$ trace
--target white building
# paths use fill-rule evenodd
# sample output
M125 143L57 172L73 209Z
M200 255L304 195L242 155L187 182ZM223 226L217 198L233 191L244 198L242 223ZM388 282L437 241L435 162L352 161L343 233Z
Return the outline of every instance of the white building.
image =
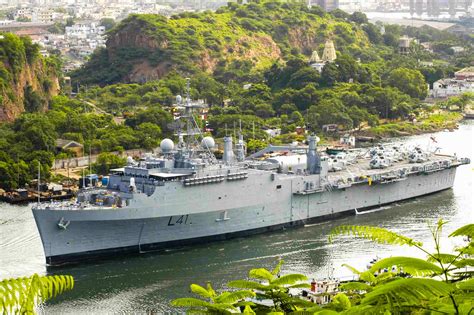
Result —
M474 81L466 80L461 80L453 79L447 78L449 79L442 79L437 81L433 83L433 88L430 92L430 96L434 98L444 98L452 96L457 96L467 92L474 92Z

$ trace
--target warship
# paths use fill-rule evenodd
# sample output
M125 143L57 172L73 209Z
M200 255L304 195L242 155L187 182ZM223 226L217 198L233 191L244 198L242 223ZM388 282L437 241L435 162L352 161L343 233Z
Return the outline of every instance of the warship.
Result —
M446 155L403 145L379 145L370 149L356 149L331 155L318 151L318 137L309 135L306 146L270 146L254 155L246 156L246 146L241 134L233 145L233 137L225 136L222 160L217 160L213 154L216 142L210 137L203 137L194 117L193 111L199 104L191 102L188 95L182 102L183 113L181 117L185 122L177 133L179 142L175 145L171 139L164 139L160 145L160 155L147 155L138 161L128 158L126 167L111 170L107 187L83 187L74 202L37 203L32 208L43 246L47 265L57 265L89 259L181 247L192 244L262 233L357 213L384 205L441 191L452 187L457 166L470 163L469 159Z

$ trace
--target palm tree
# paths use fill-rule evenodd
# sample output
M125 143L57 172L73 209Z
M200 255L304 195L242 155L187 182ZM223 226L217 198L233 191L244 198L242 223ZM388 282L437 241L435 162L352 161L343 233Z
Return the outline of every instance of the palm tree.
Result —
M74 285L74 281L73 277L68 275L46 276L41 276L34 274L33 276L20 278L6 279L0 282L0 313L5 314L13 313L30 314L34 314L38 305L64 292L72 289Z

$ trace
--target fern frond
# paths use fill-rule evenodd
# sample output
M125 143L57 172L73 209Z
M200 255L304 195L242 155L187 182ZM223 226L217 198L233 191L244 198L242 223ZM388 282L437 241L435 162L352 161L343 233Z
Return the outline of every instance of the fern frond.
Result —
M366 282L370 283L374 283L376 280L376 278L372 272L368 270L363 272L359 275L359 279Z
M435 275L440 274L444 271L440 267L436 265L421 259L409 257L390 257L378 261L369 269L373 273L379 270L382 270L386 268L391 269L393 265L403 269L403 272L407 273L414 276L418 276Z
M287 287L290 288L311 288L311 285L307 283L301 283L299 284L295 284Z
M240 300L243 300L247 298L255 297L257 295L253 292L248 290L238 290L240 291L228 292L224 292L214 300L218 303L228 303L232 304Z
M200 299L194 298L179 298L171 301L171 305L177 307L190 307L194 308L199 307L207 308L212 304L208 302Z
M259 290L263 291L267 289L267 286L261 284L254 281L244 280L235 280L230 282L226 284L230 287L242 289L250 289Z
M280 259L277 265L273 270L271 273L273 273L271 274L275 276L278 275L280 272L282 264L283 266L284 261Z
M190 288L192 292L205 298L211 298L212 296L210 292L208 292L208 290L201 286L196 284L192 284L191 283Z
M210 295L212 299L214 297L216 296L216 292L215 291L212 287L211 283L209 282L207 282L207 291Z
M420 302L420 300L428 300L432 298L438 298L447 295L455 289L453 285L431 279L415 278L400 278L393 281L385 283L374 288L374 290L366 294L361 303L363 306L368 304L375 305L380 303L398 306L400 306L405 303L414 305Z
M306 300L300 299L302 298L294 297L296 298L291 298L285 299L285 303L295 306L300 307L314 307L315 305L314 303Z
M441 254L435 253L434 253L426 259L428 260L426 261L433 263L440 261L441 263L445 264L449 264L456 260L457 256L455 255L444 253L439 253Z
M410 238L396 233L383 228L376 227L370 226L363 226L343 225L335 228L331 230L329 237L329 241L331 242L335 236L342 235L353 235L362 238L367 239L380 244L402 245L417 246L422 246L422 242L417 242Z
M0 313L33 313L36 306L66 291L73 289L74 283L72 276L41 276L34 274L33 276L13 279L6 279L0 282Z
M294 283L301 281L305 281L309 279L304 275L300 274L286 274L288 275L284 275L270 282L272 285L276 285L280 286L285 285L289 285L296 284Z
M390 280L396 276L396 274L392 272L384 272L384 273L377 275L377 276L373 282L373 285L381 284L383 282Z
M250 306L251 305L245 305L245 307L242 313L246 315L254 315L256 314L252 309Z
M474 259L461 259L452 263L458 268L471 267L473 267L474 266Z
M301 315L309 313L309 314L313 314L318 311L322 310L320 306L316 305L313 302L313 306L305 308L304 310L301 310L290 313L291 314L301 314Z
M322 309L324 310L317 311L313 314L322 315L334 315L339 314L341 313L332 310L326 309Z
M347 264L342 264L343 267L345 267L355 274L359 275L363 272L361 272L355 268Z
M461 290L468 291L474 291L474 278L467 280L456 283L457 288Z
M347 282L349 283L344 283L339 286L339 289L342 291L367 291L367 292L372 290L372 287L369 285L363 282Z
M271 272L264 268L257 268L259 269L254 269L250 270L249 275L249 277L257 279L266 280L270 282L272 281L274 277Z
M474 238L474 224L469 224L464 226L463 226L450 234L449 237L460 236L467 236L471 238Z

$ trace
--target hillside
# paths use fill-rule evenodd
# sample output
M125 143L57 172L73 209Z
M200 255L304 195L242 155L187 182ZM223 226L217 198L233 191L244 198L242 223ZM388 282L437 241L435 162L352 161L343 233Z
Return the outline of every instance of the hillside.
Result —
M318 7L308 9L305 4L292 4L274 1L263 1L244 5L231 3L215 12L185 13L169 18L158 15L132 15L123 21L109 33L106 49L98 50L86 65L73 76L82 83L103 85L120 82L141 82L161 78L172 70L190 74L202 71L216 74L224 72L229 69L248 69L251 73L267 68L276 61L285 60L292 54L304 53L309 56L314 48L321 49L326 39L330 37L334 39L336 47L339 51L362 51L370 45L367 36L360 26L324 12Z
M43 111L47 109L48 103L52 96L57 95L59 90L58 69L52 59L44 58L40 55L37 45L33 44L29 38L23 37L19 37L10 33L0 34L0 121L12 121L21 113L26 111L30 112Z

